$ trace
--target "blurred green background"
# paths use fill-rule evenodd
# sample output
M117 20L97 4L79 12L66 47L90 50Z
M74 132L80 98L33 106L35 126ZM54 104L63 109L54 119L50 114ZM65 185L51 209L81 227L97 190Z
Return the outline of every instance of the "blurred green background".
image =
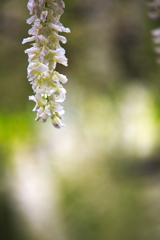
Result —
M69 67L58 66L57 70L67 76L69 80L65 87L67 91L67 98L64 104L66 113L64 119L66 127L60 130L54 129L50 121L43 123L34 121L35 113L31 111L35 104L27 99L32 93L32 89L26 78L27 56L23 51L29 46L21 44L22 39L28 36L27 32L30 27L25 22L29 15L26 5L28 1L10 0L0 1L0 63L1 83L0 106L0 239L5 240L137 240L160 240L160 110L160 67L156 62L157 57L154 51L150 31L160 26L160 22L149 19L147 15L149 11L144 0L91 0L65 0L66 8L60 22L71 29L71 33L66 35L68 42L64 47L69 61Z

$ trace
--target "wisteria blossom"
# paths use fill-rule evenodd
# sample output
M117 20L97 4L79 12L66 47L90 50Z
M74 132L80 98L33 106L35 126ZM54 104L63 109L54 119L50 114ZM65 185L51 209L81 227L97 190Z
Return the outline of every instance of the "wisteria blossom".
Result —
M35 95L29 97L29 99L34 101L36 104L33 111L37 111L36 121L40 119L44 122L46 122L47 118L51 117L53 125L57 128L63 127L65 125L61 122L64 112L63 107L59 104L64 101L66 97L66 91L62 85L68 81L66 76L55 71L56 65L58 63L62 64L67 67L67 59L65 55L65 50L61 47L60 42L65 43L67 41L65 37L58 34L58 32L64 32L69 33L70 29L63 26L60 22L60 18L64 11L65 3L61 0L29 0L27 6L31 16L27 21L28 24L32 24L32 26L28 33L30 37L23 39L22 44L26 43L31 42L31 47L25 50L28 55L28 60L29 64L27 69L28 77L28 81L32 84L32 88L35 94Z
M153 1L148 3L148 6L153 10L151 11L153 12L149 13L149 17L153 19L160 19L160 0L155 0ZM153 40L154 44L156 44L155 51L156 53L160 54L160 28L156 28L158 29L154 29L152 32ZM160 57L158 60L158 63L160 63Z

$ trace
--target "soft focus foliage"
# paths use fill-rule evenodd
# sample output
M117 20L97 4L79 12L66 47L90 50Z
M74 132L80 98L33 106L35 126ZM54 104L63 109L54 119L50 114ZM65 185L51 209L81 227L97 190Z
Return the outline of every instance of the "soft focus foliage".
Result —
M159 240L160 236L159 198L160 140L160 67L156 62L156 55L153 50L153 45L150 31L157 28L159 23L148 18L149 10L144 1L92 0L66 0L65 12L60 21L71 29L71 33L67 36L66 55L69 61L69 67L58 66L58 72L62 72L68 77L69 81L66 86L67 92L65 123L66 127L60 130L54 129L49 122L45 124L33 121L35 113L31 111L33 104L27 100L32 93L26 77L27 57L24 53L25 47L21 45L21 41L26 35L28 27L25 22L28 17L27 1L11 0L0 1L0 23L1 43L0 48L1 92L0 99L1 103L0 112L0 181L0 235L3 240L103 240Z

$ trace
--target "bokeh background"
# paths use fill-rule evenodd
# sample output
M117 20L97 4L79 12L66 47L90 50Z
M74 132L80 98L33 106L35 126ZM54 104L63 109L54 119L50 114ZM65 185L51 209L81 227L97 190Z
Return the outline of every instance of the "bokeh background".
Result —
M63 24L71 29L71 34L66 34L68 41L64 47L69 61L69 67L58 66L57 70L67 76L69 80L65 86L67 90L67 97L64 106L66 112L64 120L66 127L60 130L55 129L49 120L45 123L34 122L35 114L32 110L35 104L27 99L32 93L32 89L26 78L27 58L23 51L30 45L21 45L22 39L28 36L27 32L29 28L25 22L29 15L26 5L27 0L6 0L0 2L0 77L1 81L0 108L0 239L5 240L126 240L160 240L160 66L156 62L157 57L155 53L150 31L160 26L160 22L149 19L148 15L149 11L144 0L74 0L65 0L66 8L61 20Z

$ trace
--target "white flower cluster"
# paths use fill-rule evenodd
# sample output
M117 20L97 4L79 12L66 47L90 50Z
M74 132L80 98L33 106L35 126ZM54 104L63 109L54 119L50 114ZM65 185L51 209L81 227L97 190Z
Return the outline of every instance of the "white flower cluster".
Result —
M160 0L154 0L153 2L149 2L148 5L152 10L152 11L149 15L150 18L155 19L159 19L160 17ZM155 52L159 54L160 54L160 28L158 28L152 31L153 40L154 44L156 44L158 47L155 48ZM160 57L158 60L158 63L160 63Z
M63 26L60 22L60 18L63 12L63 8L65 7L63 0L29 0L27 6L31 16L27 21L28 24L32 24L32 28L27 33L32 36L24 39L23 38L22 44L29 42L33 42L32 47L24 51L28 54L28 58L29 64L27 70L28 75L28 79L32 86L35 95L29 97L29 99L35 101L36 105L32 111L37 111L36 121L40 119L44 122L46 122L47 118L51 117L53 125L57 128L63 127L64 125L61 121L64 112L63 108L59 103L65 100L66 91L62 85L67 82L66 76L55 71L56 66L57 62L66 66L67 66L67 59L65 56L65 51L60 45L60 41L65 44L67 40L65 37L58 34L58 32L64 32L69 33L70 29Z

